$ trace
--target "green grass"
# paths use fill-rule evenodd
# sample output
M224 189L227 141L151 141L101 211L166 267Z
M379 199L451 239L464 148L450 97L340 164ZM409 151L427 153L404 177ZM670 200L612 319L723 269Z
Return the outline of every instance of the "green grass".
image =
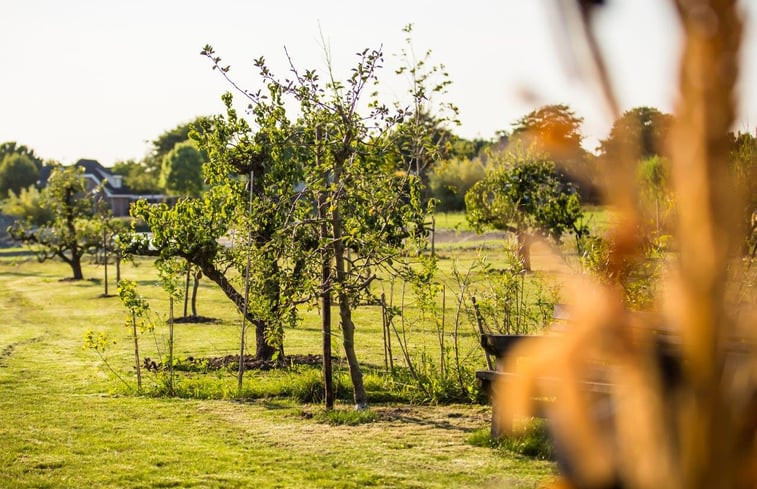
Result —
M584 209L584 220L593 234L601 235L610 229L611 225L615 223L617 219L617 211L606 206L586 206Z
M437 212L434 217L436 230L472 231L472 229L467 220L464 212Z
M469 434L487 425L490 414L487 407L464 405L439 406L375 405L369 414L349 415L349 401L341 402L332 422L302 416L302 406L290 398L306 397L291 386L298 378L305 393L315 378L312 373L287 379L288 372L248 374L245 388L270 393L279 388L283 397L266 397L250 402L233 401L235 390L232 372L184 376L178 386L201 394L192 399L128 395L93 352L82 348L84 333L90 329L106 333L117 342L106 352L109 362L129 383L134 384L132 348L124 322L126 314L117 297L101 298L102 286L94 281L60 282L70 271L59 262L38 263L32 258L5 253L0 259L0 310L4 311L0 336L0 487L263 487L479 487L483 485L532 487L553 474L553 464L514 457L503 458L490 449L466 444ZM176 346L178 356L211 356L235 353L239 326L238 315L216 288L204 280L200 293L200 314L220 319L216 324L176 326ZM381 326L376 307L359 308L356 318L360 358L369 364L382 365ZM123 277L136 280L157 315L163 316L167 310L166 296L156 286L155 272L147 261L124 266ZM316 311L310 311L300 327L286 332L287 353L317 353L320 336ZM142 356L161 357L165 330L160 326L154 334L141 337ZM429 345L428 331L413 331L419 345ZM88 264L84 272L87 278L100 276L101 270ZM148 386L160 381L147 374L145 381Z
M553 460L555 455L553 445L550 438L547 425L544 420L532 419L524 424L521 431L505 435L497 439L492 438L490 429L481 429L472 433L467 440L472 446L489 447L495 449L504 457L516 454L540 460Z
M316 420L331 425L343 425L354 426L369 423L373 423L379 420L380 416L378 412L374 410L335 409L337 410L321 410L314 416Z
M584 206L584 217L593 232L600 233L606 231L615 220L617 213L612 209L605 206ZM434 217L435 225L435 230L473 231L466 218L465 212L437 212Z

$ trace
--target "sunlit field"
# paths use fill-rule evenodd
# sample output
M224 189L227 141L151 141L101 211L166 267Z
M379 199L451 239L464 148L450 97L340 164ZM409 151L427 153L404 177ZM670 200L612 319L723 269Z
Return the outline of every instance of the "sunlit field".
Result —
M303 375L318 378L317 372L293 371L247 372L244 391L251 398L244 402L236 401L236 372L228 371L181 375L178 385L185 381L184 399L135 395L111 373L94 352L83 347L86 330L105 332L113 340L104 355L114 370L133 388L135 383L131 340L125 322L127 315L117 296L102 298L102 267L87 264L84 282L60 281L69 271L60 261L41 263L13 248L0 252L0 299L5 321L0 333L0 403L4 421L0 427L0 487L398 487L476 487L507 484L529 488L553 474L553 464L471 445L466 441L475 433L488 430L490 411L486 405L441 405L372 401L370 422L352 426L330 425L317 404L300 403L287 394L286 384L301 382ZM176 352L179 357L210 357L237 353L240 317L213 284L204 280L198 296L198 314L219 320L210 324L176 324ZM167 301L150 261L123 265L122 277L136 281L155 315L156 330L140 337L141 355L157 359L165 352ZM366 366L368 387L381 388L377 375L384 368L380 313L377 306L364 306L357 316L360 361ZM301 326L286 331L285 353L319 353L320 333L316 310L305 313ZM410 345L432 351L434 333L409 326ZM475 332L466 323L462 350L484 362ZM160 379L145 373L146 392L155 392ZM348 388L336 411L351 410ZM394 301L401 302L401 286L394 284ZM395 351L395 364L402 366L401 354ZM339 357L338 338L334 340L335 352ZM449 317L454 301L448 297ZM342 383L349 379L340 368Z

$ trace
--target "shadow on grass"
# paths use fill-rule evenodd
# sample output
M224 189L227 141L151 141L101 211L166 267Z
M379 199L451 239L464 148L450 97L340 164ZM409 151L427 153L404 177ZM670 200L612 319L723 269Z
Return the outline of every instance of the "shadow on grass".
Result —
M23 277L39 277L42 276L38 273L32 273L13 271L5 271L0 274L4 276Z
M36 254L32 251L28 250L24 250L12 249L8 250L0 249L0 258L7 257L31 257Z
M447 421L424 418L416 415L414 408L402 407L385 409L381 413L381 419L387 421L398 421L403 423L414 424L421 426L429 426L440 429L451 431L456 431L466 433L471 433L477 430L477 428L457 425Z
M268 410L273 411L291 410L295 408L291 400L281 399L267 399L263 400L252 401L257 405L261 406Z

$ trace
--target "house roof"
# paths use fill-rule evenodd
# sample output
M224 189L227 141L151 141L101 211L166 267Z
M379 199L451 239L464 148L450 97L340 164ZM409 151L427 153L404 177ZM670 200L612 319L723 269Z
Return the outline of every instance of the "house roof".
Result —
M132 195L134 192L122 183L120 187L117 188L112 185L112 181L113 173L104 167L96 160L85 159L81 159L75 163L75 165L84 168L85 175L88 174L94 176L98 183L102 183L106 191L110 195Z
M93 178L98 184L102 184L107 194L112 196L125 195L134 195L134 192L123 183L118 189L112 185L112 181L113 173L99 163L98 161L90 159L80 159L73 165L84 168L84 174ZM37 185L41 188L46 186L48 180L53 167L46 164L41 170Z

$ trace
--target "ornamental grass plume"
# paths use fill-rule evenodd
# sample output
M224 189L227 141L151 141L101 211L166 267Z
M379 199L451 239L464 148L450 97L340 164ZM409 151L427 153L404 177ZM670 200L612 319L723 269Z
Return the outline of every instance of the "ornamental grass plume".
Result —
M743 197L728 165L728 132L733 124L742 24L735 0L673 0L683 33L679 93L669 141L676 224L673 248L660 286L657 307L653 312L630 312L624 303L621 284L610 280L594 281L577 276L568 290L573 296L570 323L560 342L526 342L509 356L506 370L518 373L497 384L495 396L502 427L535 414L548 417L565 485L580 488L686 489L757 488L757 367L754 296L740 305L733 290L738 267L745 263L740 256L743 232L737 212ZM618 277L619 268L643 260L642 229L633 157L622 158L605 177L607 202L619 210L620 217L608 236L612 251L608 275ZM589 23L594 2L578 1L576 10L610 107L616 107Z

